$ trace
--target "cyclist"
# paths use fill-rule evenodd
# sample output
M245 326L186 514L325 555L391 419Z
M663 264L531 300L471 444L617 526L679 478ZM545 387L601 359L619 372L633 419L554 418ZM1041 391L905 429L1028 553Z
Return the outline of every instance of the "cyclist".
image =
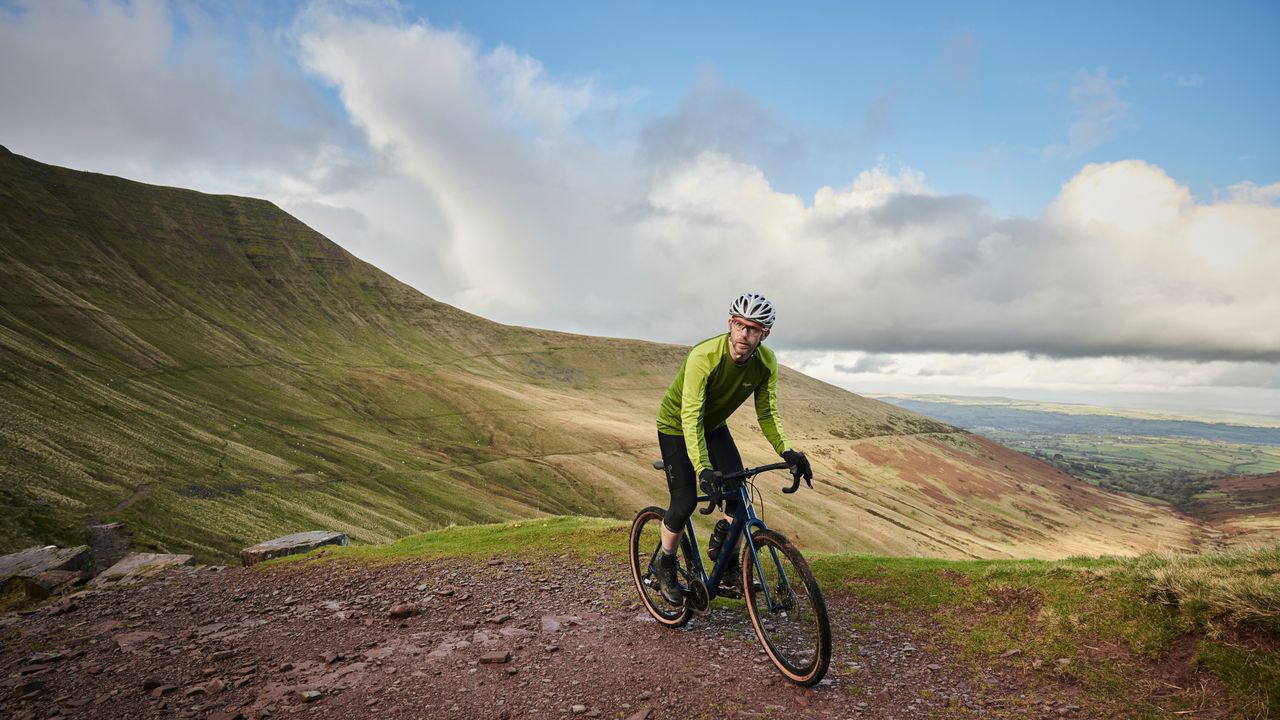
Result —
M700 342L690 351L662 401L657 420L658 437L671 497L661 528L663 551L655 569L664 599L676 605L682 600L676 573L676 550L680 535L696 505L695 478L704 491L719 487L719 474L743 470L742 460L727 426L727 418L753 394L758 422L768 442L792 468L798 466L806 480L812 480L812 470L806 456L793 448L784 433L778 416L776 389L778 370L774 352L761 343L769 335L777 315L772 303L761 295L746 292L730 303L727 333ZM722 577L721 585L728 595L740 595L738 548L733 547ZM739 507L735 496L726 501L725 514L730 521ZM716 554L714 536L709 553Z

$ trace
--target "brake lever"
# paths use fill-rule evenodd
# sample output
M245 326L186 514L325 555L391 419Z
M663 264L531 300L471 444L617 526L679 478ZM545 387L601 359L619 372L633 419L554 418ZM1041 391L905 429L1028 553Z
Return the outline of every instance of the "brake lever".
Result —
M782 488L782 492L788 494L795 493L798 489L801 479L801 472L798 465L789 469L792 475L793 479L791 486Z
M699 483L700 489L708 495L708 499L707 506L703 509L698 510L700 514L707 515L711 514L719 505L722 501L722 483L717 483L712 487L705 487L701 481Z

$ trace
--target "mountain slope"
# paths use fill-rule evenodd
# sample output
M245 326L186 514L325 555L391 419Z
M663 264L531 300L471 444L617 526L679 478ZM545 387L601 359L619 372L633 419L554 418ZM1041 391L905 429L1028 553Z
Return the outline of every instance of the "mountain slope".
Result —
M685 353L681 347L502 326L432 300L358 259L266 201L164 188L43 165L0 149L0 468L3 548L80 539L86 520L125 520L142 546L222 557L263 538L317 526L343 530L359 541L379 542L442 525L557 514L627 517L642 505L666 501L662 477L647 466L656 453L654 409ZM1055 556L1191 546L1198 530L1166 511L1093 489L1034 461L916 414L783 370L780 401L789 436L814 457L818 491L780 496L781 476L763 481L765 517L810 547L958 557ZM774 459L747 410L731 422L748 464Z

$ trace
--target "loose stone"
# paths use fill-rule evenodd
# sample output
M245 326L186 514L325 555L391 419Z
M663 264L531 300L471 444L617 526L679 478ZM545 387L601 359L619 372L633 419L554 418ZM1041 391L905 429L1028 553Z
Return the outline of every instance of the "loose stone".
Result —
M480 662L486 664L500 664L509 662L511 659L511 655L510 651L504 650L500 650L487 653L481 656Z

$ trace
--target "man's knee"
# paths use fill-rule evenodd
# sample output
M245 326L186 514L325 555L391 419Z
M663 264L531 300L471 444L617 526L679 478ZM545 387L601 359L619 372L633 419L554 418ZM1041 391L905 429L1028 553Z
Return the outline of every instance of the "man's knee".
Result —
M678 533L682 531L692 514L696 503L690 500L678 499L673 497L671 503L664 516L664 524L668 530Z

